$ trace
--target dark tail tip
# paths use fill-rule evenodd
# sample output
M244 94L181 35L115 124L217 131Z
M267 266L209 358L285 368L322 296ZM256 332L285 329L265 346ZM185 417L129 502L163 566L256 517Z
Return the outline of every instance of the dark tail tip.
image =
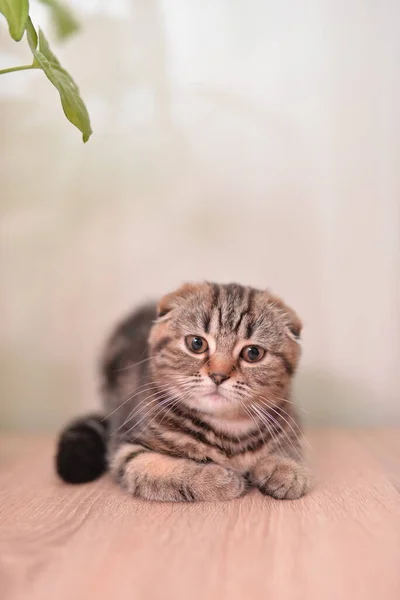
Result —
M92 481L98 478L106 471L107 465L106 461L107 443L107 427L101 416L93 415L88 417L77 420L69 426L62 432L58 444L55 462L56 462L56 470L60 478L69 483L77 484Z

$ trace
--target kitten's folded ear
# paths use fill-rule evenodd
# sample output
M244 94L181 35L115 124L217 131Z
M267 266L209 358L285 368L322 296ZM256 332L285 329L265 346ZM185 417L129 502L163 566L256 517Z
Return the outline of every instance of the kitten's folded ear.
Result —
M208 284L202 283L185 283L177 290L164 296L160 301L158 305L158 317L161 318L166 316L172 310L176 308L186 301L190 297L200 292Z
M301 333L303 326L302 322L296 312L291 308L285 304L281 298L269 294L270 299L274 305L279 308L280 312L285 316L286 320L286 326L288 331L288 335L297 341L300 339Z
M298 316L293 310L289 308L288 314L289 316L289 322L287 326L291 337L292 335L295 340L300 340L302 328L303 328L303 324Z

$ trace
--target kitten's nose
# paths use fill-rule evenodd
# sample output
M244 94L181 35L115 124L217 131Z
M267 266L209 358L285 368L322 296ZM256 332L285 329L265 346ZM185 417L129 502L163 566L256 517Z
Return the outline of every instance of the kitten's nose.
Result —
M223 373L213 373L209 374L209 376L216 385L220 385L221 383L229 378L229 375L227 375Z

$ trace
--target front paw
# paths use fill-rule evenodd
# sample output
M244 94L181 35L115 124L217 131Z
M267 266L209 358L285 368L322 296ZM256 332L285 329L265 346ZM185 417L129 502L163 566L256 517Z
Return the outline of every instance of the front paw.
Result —
M198 499L209 501L219 501L235 499L242 496L246 493L248 486L246 479L239 473L216 464L211 464L203 467L201 473L197 479L192 482L196 489Z
M277 499L298 499L306 493L309 487L309 478L304 466L290 459L280 458L274 459L270 458L257 465L252 477L253 484L257 486L263 494L271 496Z

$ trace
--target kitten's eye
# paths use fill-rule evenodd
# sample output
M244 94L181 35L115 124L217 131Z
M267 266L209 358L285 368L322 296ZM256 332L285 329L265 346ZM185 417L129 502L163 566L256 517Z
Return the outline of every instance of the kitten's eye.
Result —
M288 326L288 328L290 332L293 336L295 339L299 340L300 338L300 328L293 326Z
M198 354L203 353L208 349L208 345L207 341L203 338L199 336L198 336L188 335L190 336L186 336L185 341L188 348L190 350L193 352Z
M240 355L242 359L243 359L247 362L251 362L252 363L260 361L264 356L266 351L259 346L253 346L247 346L243 348Z

